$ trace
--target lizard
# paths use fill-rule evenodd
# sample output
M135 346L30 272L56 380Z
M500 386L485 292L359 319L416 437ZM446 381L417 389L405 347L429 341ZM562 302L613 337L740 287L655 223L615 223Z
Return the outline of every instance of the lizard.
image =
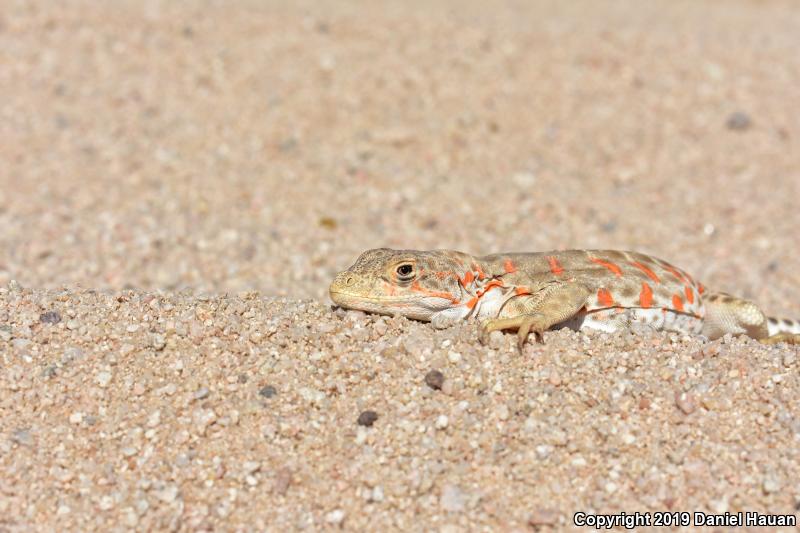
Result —
M543 343L543 331L565 327L580 330L586 328L611 332L634 329L637 324L650 326L653 330L703 335L711 340L730 334L748 336L766 344L787 343L800 345L800 321L768 317L754 302L725 293L709 291L685 271L653 256L631 251L601 250L573 250L527 253L501 253L478 257L452 250L415 251L381 248L365 251L350 268L337 274L329 287L330 299L340 307L431 322L433 327L441 329L473 317L480 319L480 340L485 343L492 331L517 330L517 346L522 349L531 332Z

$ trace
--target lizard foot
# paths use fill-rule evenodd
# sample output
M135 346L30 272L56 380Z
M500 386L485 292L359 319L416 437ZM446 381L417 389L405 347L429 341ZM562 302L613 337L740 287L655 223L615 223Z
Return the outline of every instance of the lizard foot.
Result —
M481 325L480 339L485 345L488 341L489 335L492 331L501 331L507 329L517 329L517 344L520 351L521 351L530 333L533 332L539 342L544 343L543 332L547 327L544 317L541 313L533 313L535 314L519 315L514 317L489 319Z
M763 344L772 345L780 343L786 343L792 345L800 345L800 334L784 333L777 333L777 334L758 340Z

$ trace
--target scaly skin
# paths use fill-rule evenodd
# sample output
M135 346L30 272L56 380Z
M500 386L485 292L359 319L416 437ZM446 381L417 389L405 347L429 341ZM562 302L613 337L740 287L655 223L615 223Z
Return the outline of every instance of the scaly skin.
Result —
M481 333L482 341L494 330L517 329L520 349L531 331L541 340L543 332L553 327L592 328L610 332L627 329L636 324L647 324L654 329L704 335L712 340L728 333L736 335L744 334L765 343L789 342L800 345L800 321L769 318L752 302L721 293L710 293L688 274L664 261L644 254L609 250L578 250L535 253L509 253L475 257L461 252L446 250L424 251L382 249L365 251L349 269L338 274L330 286L330 298L341 307L428 321L438 328L448 327L460 320L475 317L483 319Z

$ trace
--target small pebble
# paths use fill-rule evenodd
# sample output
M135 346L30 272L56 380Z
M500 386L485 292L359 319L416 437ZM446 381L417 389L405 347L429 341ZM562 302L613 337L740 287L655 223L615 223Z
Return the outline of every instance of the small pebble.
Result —
M179 492L178 487L174 485L170 485L160 490L155 491L155 496L160 500L165 503L170 503L176 500L178 496Z
M465 508L465 497L459 486L448 484L442 488L440 499L440 505L446 512L462 512Z
M258 461L247 461L242 464L242 469L245 474L252 474L260 470L262 464Z
M108 387L112 379L112 373L105 371L101 371L96 375L95 380L100 387L104 388Z
M425 376L425 383L432 389L437 390L441 390L444 382L444 375L438 370L430 370Z
M194 400L200 400L208 398L208 397L210 393L209 389L206 387L202 387L196 391L193 396Z
M382 502L384 499L384 492L382 487L380 485L373 487L370 495L369 500L373 502Z
M273 485L273 492L274 492L280 495L285 495L292 481L292 471L287 467L283 467L277 471Z
M726 123L726 127L729 129L742 131L750 128L752 124L752 120L749 115L741 111L736 111L728 116Z
M505 340L504 342L505 336L502 331L496 331L492 331L489 335L489 346L494 349L500 349L504 346Z
M449 421L448 417L445 415L439 415L435 421L435 425L436 429L444 429L448 427Z
M99 504L99 508L104 511L108 511L114 507L114 499L110 496L106 495L106 496L101 497Z
M546 459L551 453L553 449L552 446L546 445L538 445L535 449L537 457L540 459Z
M39 317L39 322L46 324L56 324L61 322L61 317L59 313L55 311L49 311L42 313Z
M160 424L161 420L161 410L155 410L148 416L147 426L151 428L155 428Z
M266 385L259 390L259 395L265 398L271 398L277 394L277 391L275 387L270 385Z
M357 420L358 425L362 426L371 427L378 418L379 416L375 411L369 410L361 412Z
M13 348L18 351L22 351L27 350L32 343L32 341L28 339L19 338L15 338L11 343Z
M692 413L697 409L697 405L693 397L689 394L685 392L676 392L675 397L675 402L677 406L684 414L688 415Z
M346 515L344 510L340 509L337 509L330 512L325 515L325 522L330 524L337 525L341 524L344 520Z
M166 345L166 340L164 336L160 334L154 334L151 339L151 345L156 351L160 351L164 349Z
M448 359L450 362L455 364L460 362L462 359L462 355L459 353L454 351L450 351L448 354Z
M768 494L777 492L781 489L781 484L777 478L773 476L767 476L764 480L762 486L764 492Z

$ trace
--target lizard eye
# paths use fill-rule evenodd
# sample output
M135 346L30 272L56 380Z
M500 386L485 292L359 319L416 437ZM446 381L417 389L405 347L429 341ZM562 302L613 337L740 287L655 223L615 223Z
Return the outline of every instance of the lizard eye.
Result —
M396 268L396 272L399 279L403 281L408 281L414 277L414 268L413 264L405 263L400 265Z

